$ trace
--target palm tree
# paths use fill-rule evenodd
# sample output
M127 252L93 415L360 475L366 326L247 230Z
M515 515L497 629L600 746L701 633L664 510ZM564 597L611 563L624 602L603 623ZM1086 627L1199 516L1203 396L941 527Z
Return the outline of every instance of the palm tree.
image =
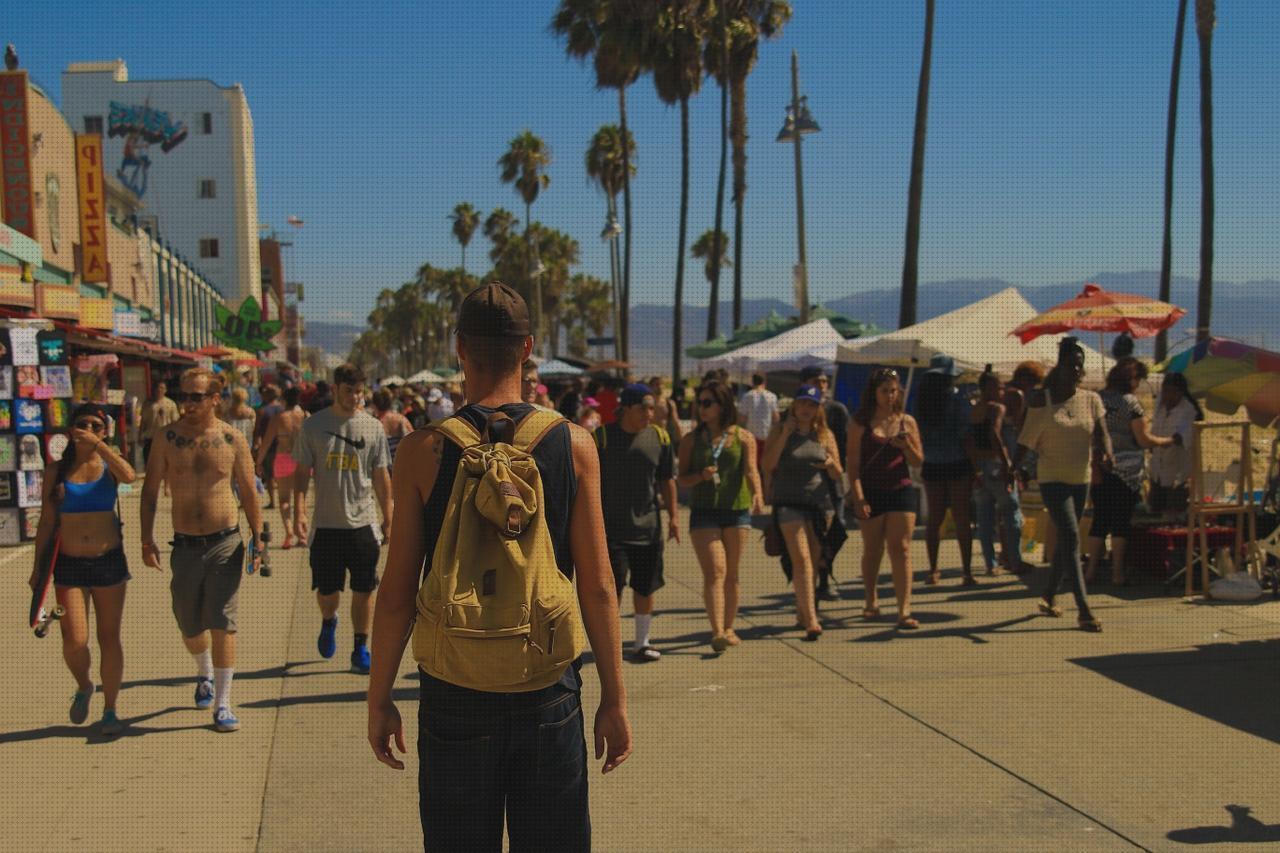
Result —
M634 170L629 158L625 156L622 132L617 125L604 125L593 136L586 153L585 164L588 177L598 184L606 196L607 223L617 223L616 197L624 182L623 177L628 166ZM618 245L613 236L605 236L609 244L611 278L613 290L615 352L618 357L622 358L621 335L621 265L618 260ZM634 148L634 140L627 136L626 148Z
M596 336L601 336L610 320L611 308L610 287L607 283L593 276L577 273L570 278L564 299L571 312L566 325L568 350L571 355L582 359L588 352L587 340L588 332Z
M527 240L532 223L531 208L541 189L549 185L550 179L545 170L551 161L550 151L541 139L527 129L510 141L508 150L499 158L500 180L504 183L513 184L526 206L525 232ZM542 323L543 311L540 276L534 273L532 254L528 259L526 276L533 279L533 322L535 339L541 345L544 330Z
M718 81L724 74L720 69L727 65L730 107L729 132L732 150L734 219L734 234L733 329L741 328L742 322L742 255L744 243L744 216L746 185L747 143L746 82L756 63L760 41L776 37L792 15L791 4L782 0L722 0L728 20L728 56L720 56L720 51L707 50L707 62Z
M1201 148L1201 245L1196 337L1198 343L1210 337L1213 281L1212 277L1214 226L1214 172L1213 165L1211 42L1213 29L1216 25L1215 0L1196 0L1196 19L1199 53Z
M681 377L683 342L683 293L689 193L689 99L700 90L703 71L701 51L702 37L699 13L701 4L696 0L670 0L658 13L655 24L655 34L651 62L656 90L660 99L668 105L679 103L681 116L681 190L673 320L673 382Z
M926 132L935 0L926 0L924 42L918 87L914 134L909 184L904 263L900 301L899 328L914 325L916 320L919 270L918 266Z
M1171 224L1173 193L1174 153L1177 108L1182 50L1184 35L1187 0L1179 0L1176 22L1166 132L1161 273L1158 298L1165 303L1171 302ZM1161 330L1155 339L1155 359L1158 364L1167 357L1167 330Z
M618 93L620 130L623 138L630 139L627 122L626 89L647 70L657 4L640 0L561 0L551 24L552 31L566 39L566 53L577 59L593 58L597 88L615 88ZM632 208L630 180L634 170L631 161L632 152L624 148L622 183L624 221L619 343L622 360L629 357L629 310L631 291Z
M480 214L468 201L457 204L449 217L452 222L452 234L462 247L462 259L461 268L465 270L465 254L467 246L480 222Z
M511 237L515 225L517 221L515 215L506 209L500 207L494 209L486 219L483 225L483 232L493 245L489 253L491 261L496 262Z
M732 263L727 256L730 243L728 235L722 231L718 233L714 230L708 230L699 237L693 244L690 250L691 257L704 260L704 272L709 282L713 280L713 276L718 275L721 267L733 267ZM716 309L716 303L712 303L712 309ZM716 257L717 251L720 256Z
M708 71L716 80L720 88L720 154L716 194L714 227L711 233L716 244L707 248L708 255L711 259L708 274L710 289L706 339L713 340L717 335L720 294L720 282L721 264L724 254L719 240L722 235L723 212L729 130L728 123L729 89L727 75L730 35L726 0L720 0L714 22L708 20L707 27L709 35L705 49L705 61Z

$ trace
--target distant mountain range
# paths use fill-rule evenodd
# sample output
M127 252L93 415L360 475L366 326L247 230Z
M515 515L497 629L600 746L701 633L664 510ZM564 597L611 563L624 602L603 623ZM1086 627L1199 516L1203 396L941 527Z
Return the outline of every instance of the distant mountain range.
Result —
M1253 281L1242 283L1219 282L1215 285L1213 324L1215 334L1235 338L1271 349L1280 349L1280 312L1276 303L1280 295L1280 281ZM646 331L634 340L631 360L638 373L668 372L671 360L671 305L637 304L632 307L632 328ZM918 319L924 320L956 309L1016 284L997 279L960 279L921 286ZM895 288L859 292L824 303L833 311L889 330L897 326L899 292ZM328 352L345 352L363 328L345 324L307 321L305 343L322 346ZM1112 291L1155 295L1158 290L1158 271L1125 273L1101 273L1088 279ZM1172 301L1188 310L1188 315L1171 330L1170 344L1176 349L1193 331L1197 285L1194 279L1175 277L1172 282ZM1041 311L1079 294L1083 281L1036 287L1019 286L1020 292ZM746 300L743 305L744 323L751 323L775 311L784 316L795 315L794 306L775 299ZM683 339L687 347L704 341L708 307L685 306ZM722 330L731 318L731 303L723 302L719 310ZM1150 341L1140 341L1139 352L1150 352ZM691 369L696 363L686 356L685 365Z

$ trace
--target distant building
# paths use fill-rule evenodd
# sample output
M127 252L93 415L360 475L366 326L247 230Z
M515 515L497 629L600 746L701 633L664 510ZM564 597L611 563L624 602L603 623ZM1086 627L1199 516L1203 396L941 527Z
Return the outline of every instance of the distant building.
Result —
M238 83L226 88L207 80L130 80L125 62L117 61L71 63L62 76L62 111L78 133L102 133L106 170L145 205L140 221L147 229L203 274L234 307L250 294L263 304L253 126L245 94Z

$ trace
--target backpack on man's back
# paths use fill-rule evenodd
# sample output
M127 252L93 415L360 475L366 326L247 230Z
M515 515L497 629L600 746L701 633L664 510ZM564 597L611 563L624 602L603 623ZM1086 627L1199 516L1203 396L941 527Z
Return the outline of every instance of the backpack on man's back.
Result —
M428 575L419 590L412 648L417 662L427 674L460 687L491 692L527 692L554 685L586 648L574 585L558 568L546 515L541 476L531 452L564 419L560 414L536 409L517 424L500 412L491 417L486 436L481 436L469 422L456 415L430 427L463 449Z

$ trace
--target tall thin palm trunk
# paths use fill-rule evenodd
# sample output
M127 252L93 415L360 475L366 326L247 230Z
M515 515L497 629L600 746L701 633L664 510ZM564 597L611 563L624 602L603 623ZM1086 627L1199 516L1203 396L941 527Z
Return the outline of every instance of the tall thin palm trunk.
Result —
M461 248L461 268L465 274L466 268L465 260L466 246L464 243Z
M617 238L609 240L610 270L612 305L611 319L613 330L615 359L625 360L623 356L620 311L622 284L622 266ZM616 197L610 194L607 198L607 220L611 218L616 222Z
M621 354L620 358L624 361L629 360L629 331L631 283L632 227L632 217L629 151L629 136L627 128L625 87L619 86L620 131L622 140L622 160L624 220L623 251L621 282L622 295L619 316L620 328L617 333L620 337Z
M1171 226L1173 199L1174 156L1176 129L1176 121L1182 51L1184 35L1187 0L1179 0L1176 23L1167 118L1165 158L1162 248L1159 299L1164 302L1171 302L1171 265L1172 261ZM1155 360L1161 363L1168 355L1168 341L1167 330L1161 330L1155 339Z
M1201 229L1200 270L1197 315L1196 341L1200 342L1210 338L1213 282L1212 268L1214 255L1214 174L1213 162L1211 45L1212 33L1215 23L1215 0L1197 0L1196 8L1199 55L1201 147Z
M746 183L746 155L745 146L746 138L745 75L734 75L731 84L731 134L733 141L733 183L734 223L733 250L734 254L733 269L733 292L732 323L734 331L742 327L743 277L744 214Z
M688 209L689 183L689 97L682 97L680 101L681 117L681 191L677 261L675 283L673 322L673 367L672 382L680 381L682 374L684 259L686 248L686 233Z
M903 272L900 300L899 329L916 323L919 267L920 222L921 216L925 148L935 0L926 0L924 41L918 89L909 188Z
M720 127L720 155L714 225L713 252L710 267L710 296L706 338L709 342L717 336L720 293L721 259L722 251L721 242L728 148L728 111L729 103L728 58L728 34L725 4L720 3L721 46Z

